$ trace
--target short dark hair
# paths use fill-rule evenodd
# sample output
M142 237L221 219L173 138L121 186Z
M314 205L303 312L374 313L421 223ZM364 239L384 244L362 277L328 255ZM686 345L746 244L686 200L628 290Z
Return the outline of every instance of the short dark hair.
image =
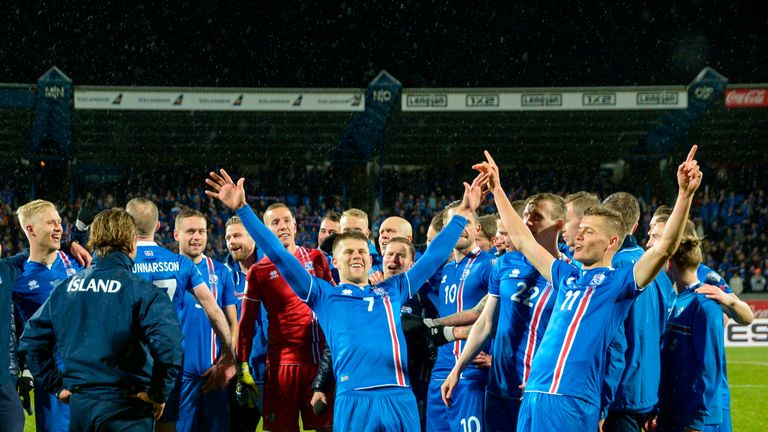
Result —
M338 223L340 222L341 214L337 212L333 211L329 211L321 218L321 223L325 221L326 220L330 220L333 222Z
M387 247L392 244L395 243L400 243L406 245L411 255L411 259L415 261L416 255L416 250L412 242L406 238L404 237L397 237L390 239L388 244ZM386 251L381 251L384 252Z
M364 241L368 247L368 237L362 233L358 231L349 231L347 232L338 234L333 243L333 251L335 252L336 247L344 240L357 240Z
M640 214L640 206L638 201L632 194L625 192L617 192L610 195L603 201L602 205L605 207L615 211L621 215L625 229L625 233L631 234L634 225L639 222Z
M652 218L656 218L656 222L666 223L670 216L672 212L672 207L665 205L660 205L655 211Z

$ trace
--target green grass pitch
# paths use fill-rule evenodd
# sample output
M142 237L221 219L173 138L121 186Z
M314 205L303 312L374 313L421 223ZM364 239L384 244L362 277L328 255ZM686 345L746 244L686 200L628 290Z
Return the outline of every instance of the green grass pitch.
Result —
M734 432L761 432L768 431L768 347L730 347L726 349L728 373L732 397L731 404L733 427ZM25 426L25 432L35 432L34 417L28 417Z

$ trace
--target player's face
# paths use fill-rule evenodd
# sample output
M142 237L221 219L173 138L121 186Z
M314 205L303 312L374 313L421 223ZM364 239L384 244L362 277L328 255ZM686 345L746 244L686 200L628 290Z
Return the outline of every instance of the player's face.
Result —
M575 245L575 238L577 233L579 229L580 218L578 218L573 208L573 203L566 203L566 219L563 231L562 236L566 243L569 248L573 249Z
M61 238L63 230L62 231L61 218L56 209L52 207L45 207L32 218L24 228L29 235L30 244L34 243L36 245L47 251L56 251L60 249Z
M654 246L661 238L663 234L666 223L664 222L656 222L652 219L650 226L649 233L648 231L649 238L647 242L647 247L650 248Z
M296 223L289 209L285 208L276 208L265 213L264 218L266 224L279 240L284 247L295 245Z
M602 260L606 251L616 242L618 241L618 237L610 235L601 218L596 216L584 216L581 220L578 231L574 240L574 259L580 262L586 266L590 266Z
M356 239L347 239L339 242L334 249L333 264L338 268L340 280L355 284L366 284L368 279L368 274L372 264L368 242Z
M496 241L498 249L503 249L507 252L511 252L516 250L512 242L508 232L502 220L498 218L497 222L497 226Z
M384 251L390 240L397 237L406 237L406 233L402 224L401 221L395 218L388 218L383 221L379 230L379 236L378 240L381 251Z
M414 261L409 247L401 242L395 242L387 245L384 253L383 262L384 271L383 271L385 279L402 273L410 269Z
M556 236L559 231L561 226L557 220L552 219L551 214L551 203L548 201L539 201L527 205L523 213L523 220L524 222L538 242L543 245L545 241L549 241L552 236Z
M484 251L488 251L491 249L492 243L491 239L487 238L486 236L482 230L477 232L475 239L475 241L477 245L480 249Z
M333 221L329 219L324 219L321 224L318 233L318 248L326 238L331 235L340 232L339 223Z
M174 238L179 244L179 249L180 253L189 257L194 260L202 255L205 250L207 242L207 227L205 219L197 216L182 218L174 229Z
M237 261L243 261L249 257L253 252L255 248L255 242L242 224L232 224L226 228L225 238L227 247L233 258Z
M352 216L342 216L340 222L340 228L342 233L345 233L355 231L361 233L367 237L370 233L370 231L365 220Z
M475 235L478 229L478 224L472 221L468 221L454 248L458 250L466 250L472 248L475 244ZM443 217L444 225L447 224L458 211L458 206L447 210Z

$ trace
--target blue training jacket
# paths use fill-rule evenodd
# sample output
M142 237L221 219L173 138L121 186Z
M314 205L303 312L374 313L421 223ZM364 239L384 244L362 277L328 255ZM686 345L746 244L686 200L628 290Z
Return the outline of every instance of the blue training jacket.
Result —
M601 418L606 418L609 410L644 414L652 411L658 401L658 391L661 374L660 351L667 320L676 295L671 281L662 271L636 300L631 307L628 315L620 327L606 354L606 373L601 396ZM625 239L621 248L612 259L612 267L617 268L634 265L640 258L644 251L638 246L634 236L629 235Z
M91 268L83 270L65 280L53 289L49 298L27 323L20 342L19 351L24 353L30 370L49 392L56 394L65 388L75 393L98 394L108 398L121 399L141 391L147 391L151 399L160 403L165 402L182 365L181 331L178 318L167 294L150 283L133 274L131 270L132 260L123 253L115 252L103 257L95 257ZM62 371L58 368L53 355L54 347L65 363Z

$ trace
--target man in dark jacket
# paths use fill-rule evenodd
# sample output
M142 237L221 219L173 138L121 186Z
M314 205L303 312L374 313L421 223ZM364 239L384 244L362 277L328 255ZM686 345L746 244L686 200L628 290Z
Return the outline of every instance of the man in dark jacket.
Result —
M94 249L96 257L91 268L81 271L65 280L53 290L49 298L27 323L18 348L34 376L63 402L71 404L71 430L152 430L154 420L162 414L164 403L181 368L181 334L178 320L170 301L163 291L132 274L131 268L136 249L136 229L134 219L122 209L111 209L99 214L91 225L90 244ZM54 348L65 361L64 368L59 370L54 359Z

